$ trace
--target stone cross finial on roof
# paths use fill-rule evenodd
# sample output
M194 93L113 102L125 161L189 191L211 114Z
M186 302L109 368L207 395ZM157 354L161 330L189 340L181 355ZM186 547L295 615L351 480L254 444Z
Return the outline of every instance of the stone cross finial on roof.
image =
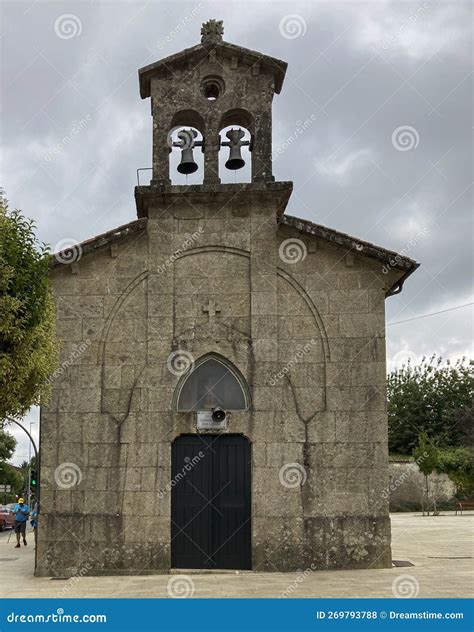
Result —
M221 20L210 19L210 20L202 24L201 31L201 42L214 44L222 42L224 30L223 21Z

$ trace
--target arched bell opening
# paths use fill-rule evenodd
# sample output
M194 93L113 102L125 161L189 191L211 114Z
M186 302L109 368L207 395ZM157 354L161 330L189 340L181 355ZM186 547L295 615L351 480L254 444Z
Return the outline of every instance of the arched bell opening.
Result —
M207 411L219 408L225 411L244 411L248 409L251 401L249 387L244 377L235 365L219 354L212 353L204 356L197 360L188 372L182 376L176 387L174 397L174 409L179 412Z
M169 165L169 176L172 185L203 184L204 174L203 135L199 130L194 127L186 126L172 128L168 135L168 143L170 148Z
M251 182L251 153L250 149L251 135L248 129L241 126L232 125L224 128L220 131L219 173L219 175L222 183L231 183L238 182L240 183Z
M204 146L205 124L201 115L193 110L182 110L175 114L171 122L167 140L170 153L169 160L169 176L172 184L202 184L204 177Z
M243 109L237 108L227 111L221 118L220 127L219 175L223 183L242 182L251 182L252 175L251 155L254 133L254 119L250 112Z
M220 122L220 128L228 127L232 125L244 127L250 131L253 136L254 132L254 118L252 114L247 110L240 108L234 108L229 110L222 115Z

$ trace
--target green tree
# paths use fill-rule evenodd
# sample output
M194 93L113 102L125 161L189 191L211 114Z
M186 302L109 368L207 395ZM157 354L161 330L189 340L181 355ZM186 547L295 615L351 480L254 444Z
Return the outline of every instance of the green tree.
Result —
M5 462L11 458L14 452L16 447L17 441L13 435L3 429L0 429L0 462Z
M442 449L438 451L438 460L436 468L438 471L446 473L449 477L456 485L457 493L469 497L474 496L474 450L464 447Z
M48 273L51 258L47 247L36 239L33 222L25 218L20 211L10 211L6 200L1 194L0 201L0 393L0 420L24 416L32 405L37 405L49 392L47 379L55 370L57 355L57 345L55 338L53 302Z
M421 432L418 438L418 444L414 449L412 454L418 466L424 477L424 493L422 497L424 499L422 503L423 511L423 515L425 515L425 505L429 516L428 503L431 495L433 506L433 515L438 515L436 503L436 491L430 495L429 481L429 477L438 465L438 450L435 444L428 436L426 432Z
M15 495L22 492L24 484L24 478L16 469L6 462L12 457L15 450L17 442L15 438L11 434L0 428L0 484L5 485L10 485L12 490L10 493L0 494L0 500L7 502L14 501Z
M473 402L474 364L463 359L453 364L448 361L444 363L442 358L434 355L430 358L423 358L420 365L413 365L409 362L388 375L389 451L404 454L410 454L417 444L419 433L425 432L436 441L437 445L444 447L452 447L460 445L469 445L472 440L472 430L474 415Z
M26 489L25 480L21 472L17 471L13 466L7 463L0 462L0 483L3 484L10 485L12 491L4 493L0 493L0 502L4 503L15 502L16 496L24 494Z

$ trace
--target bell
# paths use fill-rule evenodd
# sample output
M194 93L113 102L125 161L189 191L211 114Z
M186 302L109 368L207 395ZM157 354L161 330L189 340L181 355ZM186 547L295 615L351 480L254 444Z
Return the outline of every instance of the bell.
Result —
M241 149L242 145L241 140L245 134L240 128L236 130L230 130L226 133L226 137L230 140L226 145L230 147L229 157L225 164L225 167L230 170L237 170L245 166L245 162L241 155Z
M182 148L181 163L176 167L179 173L188 175L193 173L198 170L198 166L193 157L193 148Z
M174 146L179 146L182 150L181 161L177 168L179 173L187 175L193 173L198 170L198 166L193 157L193 147L201 143L195 141L197 134L192 128L188 130L184 129L178 133L179 143L173 143Z
M229 159L225 162L225 167L230 170L236 170L240 169L245 166L245 162L241 155L241 147L237 145L230 145Z

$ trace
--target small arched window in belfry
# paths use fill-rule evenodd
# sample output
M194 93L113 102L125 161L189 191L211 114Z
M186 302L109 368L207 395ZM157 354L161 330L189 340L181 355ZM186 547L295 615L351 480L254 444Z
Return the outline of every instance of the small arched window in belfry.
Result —
M204 357L197 361L193 369L177 386L177 394L176 409L181 412L210 410L217 407L230 411L246 410L249 405L249 390L244 378L235 366L226 360L216 355L211 355Z
M247 182L251 182L251 165L252 155L250 151L251 135L248 129L244 127L232 125L221 129L220 134L221 150L219 153L219 173L222 183ZM226 151L227 147L230 143L234 145ZM245 143L239 147L240 143Z

